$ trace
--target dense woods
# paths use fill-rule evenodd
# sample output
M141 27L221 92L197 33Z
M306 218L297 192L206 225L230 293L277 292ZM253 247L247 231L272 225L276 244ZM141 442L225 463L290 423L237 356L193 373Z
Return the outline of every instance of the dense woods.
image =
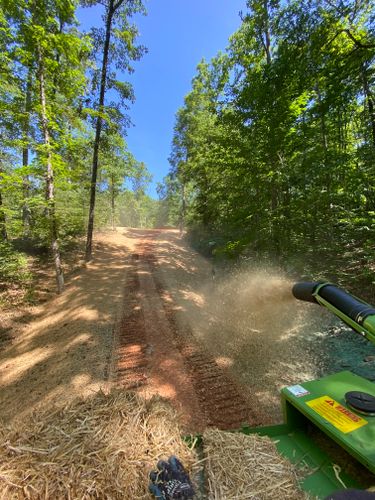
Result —
M76 237L86 235L86 261L92 258L93 227L113 227L117 224L146 227L172 225L187 229L196 247L216 257L266 257L309 276L356 281L369 288L373 285L375 246L375 10L371 0L249 0L240 15L241 25L228 42L228 48L209 61L200 61L190 90L176 116L170 159L171 168L162 185L158 185L159 201L144 194L151 178L146 165L130 152L126 143L126 129L130 124L129 109L136 96L126 76L133 71L133 62L141 59L147 48L137 43L137 29L132 16L146 13L141 0L13 0L0 0L0 281L26 279L28 273L23 249L48 249L54 262L58 291L64 289L63 252ZM102 20L101 26L84 33L77 21L77 9L96 9Z
M129 122L128 109L135 96L131 84L126 81L126 76L133 71L132 62L141 58L146 49L137 43L137 29L131 20L135 13L145 13L141 0L82 1L80 7L76 0L18 0L12 1L0 1L0 129L1 133L0 150L0 280L23 280L27 274L25 256L16 250L20 246L24 249L49 249L54 262L58 292L64 289L64 280L61 252L73 240L87 231L86 259L91 260L93 223L100 227L121 223L147 224L154 207L145 212L144 204L152 205L152 201L144 194L150 178L146 165L133 157L124 139ZM86 33L80 30L76 17L77 8L96 9L98 16L102 15L102 25Z
M344 278L373 284L375 248L375 65L375 11L373 2L366 0L290 0L286 2L275 0L248 0L246 12L241 13L241 26L231 38L226 53L220 53L209 62L201 60L192 87L176 117L171 156L171 170L165 181L162 196L181 223L189 225L195 240L203 247L214 239L216 255L266 255L280 262L291 262L308 274L328 274L330 265Z

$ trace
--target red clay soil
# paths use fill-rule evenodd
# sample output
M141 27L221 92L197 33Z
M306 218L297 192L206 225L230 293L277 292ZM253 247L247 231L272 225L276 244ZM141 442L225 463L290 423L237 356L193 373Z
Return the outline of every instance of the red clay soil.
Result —
M244 422L252 425L277 423L281 421L279 393L281 387L316 378L316 347L318 336L311 336L309 341L301 342L314 327L313 317L318 313L312 304L313 316L304 313L306 306L299 308L292 296L290 282L250 269L238 276L212 276L212 262L197 254L175 230L146 230L127 228L118 228L114 231L95 233L94 259L90 264L66 275L66 289L63 295L53 296L54 277L52 268L40 302L35 305L0 309L0 418L10 420L35 408L87 396L99 390L109 390L114 381L124 388L135 389L147 399L156 394L169 399L179 412L186 429L192 433L211 425L226 429L240 427ZM319 334L324 326L319 318L316 330Z
M194 338L188 326L184 326L183 331L176 320L175 313L177 307L170 295L157 277L158 262L154 250L156 231L143 232L144 238L135 249L131 261L131 266L125 287L123 314L117 334L114 377L119 386L130 389L136 389L147 398L157 394L169 399L180 413L182 422L190 432L200 431L209 426L225 429L239 428L243 424L257 425L262 422L237 384L224 367L218 365L214 358Z

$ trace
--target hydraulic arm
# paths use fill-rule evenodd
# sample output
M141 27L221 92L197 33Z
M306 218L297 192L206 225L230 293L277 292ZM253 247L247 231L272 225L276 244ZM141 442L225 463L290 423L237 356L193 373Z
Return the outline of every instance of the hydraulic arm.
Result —
M319 282L300 282L293 285L292 293L297 299L320 304L328 309L354 330L375 344L375 308L362 300L354 296L337 286L329 283Z

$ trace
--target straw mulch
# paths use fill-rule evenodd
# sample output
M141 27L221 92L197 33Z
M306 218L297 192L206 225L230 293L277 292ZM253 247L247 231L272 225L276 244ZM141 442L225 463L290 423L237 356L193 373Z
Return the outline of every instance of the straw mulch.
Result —
M299 500L305 498L305 494L298 487L297 472L287 460L280 456L273 441L267 437L262 437L255 434L247 435L210 429L203 434L203 447L205 458L205 470L210 500L242 500L249 499L264 500L268 499Z
M0 424L0 498L5 500L18 499L133 499L148 498L148 473L156 464L158 460L176 454L190 471L195 458L194 454L183 441L174 410L159 398L146 402L134 394L118 391L109 395L101 393L86 401L76 401L65 407L42 412L34 412L21 422L5 425Z

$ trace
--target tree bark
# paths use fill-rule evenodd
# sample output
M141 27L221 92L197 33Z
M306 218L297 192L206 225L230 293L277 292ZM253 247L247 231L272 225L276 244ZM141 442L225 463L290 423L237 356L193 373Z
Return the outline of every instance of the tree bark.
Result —
M41 125L46 153L46 171L45 175L46 187L47 215L48 215L51 247L55 267L57 287L58 294L64 290L64 278L58 241L58 235L55 211L54 184L54 180L52 158L50 134L47 113L44 63L42 49L38 45L38 73L41 111L40 116Z
M278 218L276 217L279 207L279 194L280 186L277 176L273 179L270 191L270 206L272 215L270 229L274 252L276 257L279 257L280 253L280 239ZM271 41L270 18L270 4L269 0L263 0L263 22L260 29L261 33L261 41L265 52L266 62L268 67L272 64ZM270 131L268 141L268 148L269 152L268 157L268 164L274 168L279 162L275 133L275 127L272 118L271 112L269 115L269 127ZM273 99L275 98L270 96L270 109L273 109Z
M265 19L264 32L265 39L263 42L264 47L266 55L267 62L267 66L271 64L271 37L269 25L269 17L268 0L264 0L263 4L264 8Z
M325 114L323 110L322 96L321 95L320 89L318 83L316 86L316 90L317 92L319 109L320 119L321 133L322 143L324 154L324 161L326 162L327 160L328 146L327 131L325 119Z
M23 139L22 160L22 164L24 168L28 167L29 161L29 129L30 123L29 114L31 106L31 95L32 73L31 69L29 66L27 79L25 101L25 113L23 123ZM23 175L23 199L22 214L24 235L28 235L31 222L31 212L27 201L30 196L30 181L28 175Z
M329 196L331 189L331 171L328 165L328 139L326 122L325 117L325 113L323 109L323 105L322 96L320 90L318 82L316 85L316 90L318 99L318 103L320 119L321 137L324 156L324 161L326 176L326 185L327 193Z
M0 191L0 234L3 240L6 241L8 240L8 236L6 226L6 218L5 213L3 207L3 203L1 189ZM0 169L0 176L1 174L1 167Z
M104 109L104 103L105 97L108 62L112 22L113 16L116 8L114 0L109 0L106 21L105 41L104 44L100 86L99 105L98 109L99 113L96 123L95 139L93 153L92 170L90 190L90 196L89 213L87 234L85 260L88 262L92 259L92 248L94 221L96 191L99 153L100 139L102 127L102 118L101 114Z
M185 228L186 212L186 200L185 185L182 181L181 186L181 204L180 223L180 235L184 235L183 234Z
M364 93L367 101L368 111L370 121L372 136L373 145L375 148L375 110L374 97L371 91L367 77L366 73L366 69L363 63L362 68L362 76Z
M115 185L113 175L111 177L111 186L110 190L111 196L111 222L112 230L116 229L115 228Z

